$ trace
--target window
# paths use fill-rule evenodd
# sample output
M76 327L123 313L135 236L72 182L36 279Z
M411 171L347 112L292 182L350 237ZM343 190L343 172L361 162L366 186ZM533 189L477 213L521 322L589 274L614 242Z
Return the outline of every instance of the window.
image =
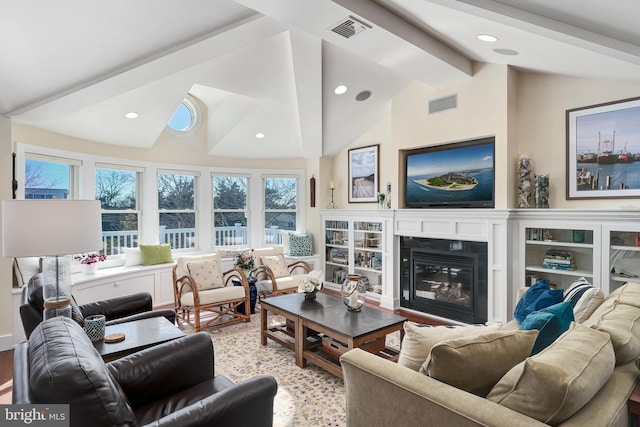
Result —
M80 161L59 157L41 155L28 153L25 157L24 186L25 194L25 199L77 199L77 187L76 183Z
M273 244L282 244L280 230L296 230L297 206L297 178L287 177L269 177L263 179L264 185L264 219L265 227L264 242L266 245Z
M196 175L192 173L169 171L165 172L159 172L157 176L159 220L159 243L170 243L172 249L196 248L196 199L195 195Z
M214 246L246 246L248 243L247 214L247 189L248 177L242 176L229 176L217 175L213 177L213 222L214 226L213 233L213 242Z
M105 254L110 255L123 253L122 247L138 247L139 223L139 184L141 171L115 165L96 165L95 190L95 199L101 201L102 215L102 231Z
M175 111L167 124L168 130L173 134L179 136L188 136L193 134L198 128L201 121L199 111L196 101L189 96L184 98Z

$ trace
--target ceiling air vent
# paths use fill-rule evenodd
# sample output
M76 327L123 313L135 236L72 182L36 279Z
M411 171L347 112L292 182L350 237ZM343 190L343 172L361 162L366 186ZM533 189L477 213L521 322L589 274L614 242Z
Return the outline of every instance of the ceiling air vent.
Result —
M432 114L457 108L457 94L431 100L429 102L429 114Z
M348 39L358 34L367 29L371 29L372 26L350 15L346 18L342 20L331 28L331 32L332 31Z

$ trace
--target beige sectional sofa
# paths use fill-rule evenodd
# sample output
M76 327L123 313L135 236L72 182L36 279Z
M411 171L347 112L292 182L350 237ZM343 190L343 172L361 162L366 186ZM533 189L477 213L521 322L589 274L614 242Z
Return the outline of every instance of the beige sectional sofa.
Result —
M399 363L394 363L358 349L347 352L341 358L347 398L347 422L350 427L367 426L502 426L506 427L555 425L562 426L630 426L626 401L636 385L639 373L634 361L640 356L640 284L627 283L609 295L583 323L572 322L571 327L546 348L535 355L527 357L527 346L531 346L531 331L519 331L516 322L485 327L471 326L452 328L438 327L417 329L408 322ZM410 342L418 333L425 337L424 341ZM422 347L424 359L416 356ZM441 368L432 369L439 359Z

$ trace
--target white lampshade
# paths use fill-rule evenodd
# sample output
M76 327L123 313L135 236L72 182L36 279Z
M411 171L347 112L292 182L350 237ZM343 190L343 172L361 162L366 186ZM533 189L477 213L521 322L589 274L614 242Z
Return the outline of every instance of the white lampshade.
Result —
M22 257L66 255L92 251L96 251L102 248L101 211L100 201L96 200L8 200L2 202L2 256L7 257Z

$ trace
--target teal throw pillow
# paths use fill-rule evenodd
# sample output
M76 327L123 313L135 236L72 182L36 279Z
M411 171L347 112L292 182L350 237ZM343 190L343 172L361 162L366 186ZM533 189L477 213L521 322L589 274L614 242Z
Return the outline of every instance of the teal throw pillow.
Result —
M531 353L532 356L536 354L551 344L561 335L568 330L574 318L573 311L573 307L571 301L565 301L529 314L520 325L520 330L528 330L537 329L539 333Z
M518 302L514 311L514 317L520 324L531 313L553 305L563 301L563 289L550 289L549 282L545 279L544 279L537 282L529 288Z
M311 234L299 234L289 233L289 256L313 256L313 242Z
M170 245L168 244L160 244L158 245L139 245L140 249L141 257L141 263L146 266L150 265L166 263L171 263L174 261L173 258Z

